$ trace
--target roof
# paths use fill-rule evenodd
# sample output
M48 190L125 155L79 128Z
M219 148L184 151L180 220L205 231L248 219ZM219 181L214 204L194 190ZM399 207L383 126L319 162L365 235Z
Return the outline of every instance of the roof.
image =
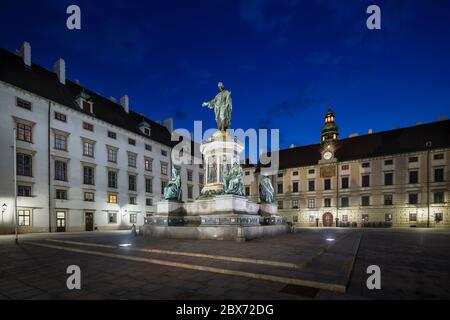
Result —
M340 161L346 161L369 158L427 150L426 142L432 141L431 149L435 149L446 148L450 146L450 120L443 120L426 124L369 134L338 140L335 144L335 157ZM291 168L316 165L321 157L322 146L318 144L303 146L280 150L279 157L279 169Z
M36 64L32 64L31 67L25 66L21 57L4 49L0 48L0 80L60 104L71 108L79 112L85 113L75 102L76 98L81 93L90 95L92 99L94 107L94 112L93 116L98 119L147 138L150 138L139 130L139 124L144 120L150 124L151 128L151 139L167 146L173 146L176 142L171 141L171 134L166 127L139 114L131 110L127 114L122 106L100 95L85 88L70 80L66 80L66 84L61 84L55 73L44 68Z

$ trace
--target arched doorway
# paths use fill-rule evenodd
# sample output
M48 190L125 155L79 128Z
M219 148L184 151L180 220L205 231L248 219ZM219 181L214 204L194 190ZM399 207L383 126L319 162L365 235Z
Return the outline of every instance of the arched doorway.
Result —
M326 227L331 227L333 224L333 216L330 212L326 212L325 214L324 212L322 219L323 217L323 226Z

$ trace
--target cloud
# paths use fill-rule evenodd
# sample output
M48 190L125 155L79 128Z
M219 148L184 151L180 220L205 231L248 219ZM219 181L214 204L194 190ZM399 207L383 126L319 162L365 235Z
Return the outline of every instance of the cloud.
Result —
M208 70L194 67L189 63L186 61L184 61L180 63L180 65L181 69L190 76L197 79L206 79L211 77L211 73Z
M290 117L294 116L299 112L320 103L324 102L324 100L320 99L313 98L308 94L310 90L311 86L305 86L300 88L294 97L281 101L273 106L268 108L264 113L264 116L260 119L259 124L259 128L271 128L274 123L278 120L285 117Z

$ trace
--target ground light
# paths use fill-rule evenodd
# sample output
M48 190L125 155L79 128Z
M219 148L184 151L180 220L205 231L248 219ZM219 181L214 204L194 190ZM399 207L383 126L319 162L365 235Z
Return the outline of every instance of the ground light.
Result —
M333 238L326 238L326 241L333 242L331 241L335 241L335 239Z
M119 247L129 247L132 245L129 243L122 243L124 244L119 244Z

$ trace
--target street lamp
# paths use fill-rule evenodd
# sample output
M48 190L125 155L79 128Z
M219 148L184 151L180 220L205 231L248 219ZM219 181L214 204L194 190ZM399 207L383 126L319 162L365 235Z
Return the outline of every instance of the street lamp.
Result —
M5 202L2 206L2 214L7 210L7 206Z

